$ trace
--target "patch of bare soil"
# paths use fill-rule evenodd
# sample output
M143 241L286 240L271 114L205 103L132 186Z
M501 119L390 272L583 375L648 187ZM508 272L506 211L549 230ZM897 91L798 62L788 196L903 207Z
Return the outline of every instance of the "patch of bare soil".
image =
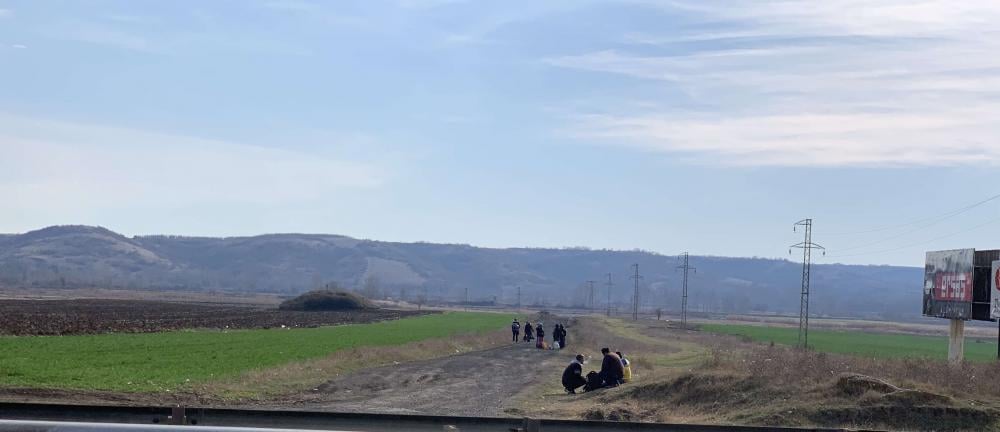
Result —
M306 312L227 305L134 300L96 299L77 299L73 300L0 300L0 334L13 335L65 335L76 334L156 332L195 328L225 328L234 329L292 327L313 327L389 320L423 314L427 312L380 309L368 309L349 311Z
M564 365L570 361L572 354L566 351L540 350L528 343L518 343L487 350L467 353L429 360L411 362L358 371L329 381L310 390L268 403L271 407L347 412L403 413L415 414L485 416L504 416L512 397L540 381L557 379Z
M176 393L135 393L83 390L44 389L30 388L0 388L0 401L28 403L49 403L91 405L157 406L167 406L174 405L197 406L209 405L206 401L193 394L180 392Z

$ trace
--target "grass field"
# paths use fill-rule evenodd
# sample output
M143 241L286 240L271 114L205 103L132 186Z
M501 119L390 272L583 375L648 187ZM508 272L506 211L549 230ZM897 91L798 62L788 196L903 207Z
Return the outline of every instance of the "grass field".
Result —
M887 358L922 357L941 359L947 359L948 342L946 337L840 331L820 330L809 330L809 345L817 351L836 353L862 355ZM745 336L760 342L773 342L778 344L793 345L797 343L798 329L787 327L771 327L747 325L713 324L700 325L701 330L717 333ZM977 343L972 339L967 337L965 345L965 359L972 361L996 361L997 343Z
M58 336L0 337L0 386L17 387L83 389L126 391L168 391L185 385L230 377L251 370L271 367L287 363L326 356L340 350L358 347L399 345L417 341L473 332L481 333L504 328L510 316L498 314L451 312L377 323L315 328L221 331L182 331L161 333Z

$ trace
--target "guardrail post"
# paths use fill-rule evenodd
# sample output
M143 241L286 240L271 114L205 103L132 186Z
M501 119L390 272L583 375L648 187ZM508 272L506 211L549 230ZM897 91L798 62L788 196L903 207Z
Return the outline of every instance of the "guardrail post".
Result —
M185 408L181 406L176 406L171 408L171 415L168 424L175 425L183 425L187 424Z
M525 432L540 432L540 420L528 418L523 418L523 426L522 430Z

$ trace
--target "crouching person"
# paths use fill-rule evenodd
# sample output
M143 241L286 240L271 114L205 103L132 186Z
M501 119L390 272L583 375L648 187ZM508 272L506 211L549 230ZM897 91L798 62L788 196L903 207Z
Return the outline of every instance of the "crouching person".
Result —
M623 367L623 376L622 381L625 383L629 383L632 379L631 362L626 358L622 352L618 351L616 353L621 360Z
M601 352L604 356L600 373L604 387L616 387L621 384L624 377L624 367L620 358L616 353L610 352L610 348L602 348Z
M585 360L583 355L578 354L572 362L567 366L562 375L562 384L567 392L570 394L575 394L577 389L587 384L587 380L583 377L582 368Z

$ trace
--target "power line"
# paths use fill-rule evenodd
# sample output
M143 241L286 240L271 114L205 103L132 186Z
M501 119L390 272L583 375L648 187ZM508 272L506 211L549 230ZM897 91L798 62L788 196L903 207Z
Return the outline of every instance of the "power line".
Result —
M799 225L804 227L804 241L790 246L790 248L799 248L803 249L803 263L801 287L800 308L800 318L798 340L798 345L802 348L808 348L808 329L811 259L811 252L813 248L825 250L825 248L812 242L812 219L807 218L793 224L793 233Z
M639 280L643 278L639 274L639 264L637 263L632 265L634 269L634 275L629 277L635 281L633 300L633 311L632 315L634 320L638 320L639 302Z
M896 251L918 246L940 240L975 230L1000 221L1000 217L972 227L934 238L926 240L908 244L893 248L875 251L850 254L836 255L829 255L828 258L836 258L860 256L867 255L878 254Z
M592 313L593 312L595 305L595 290L594 285L595 281L591 280L587 280L589 281L585 281L589 284L589 309Z
M958 209L933 216L923 218L900 224L894 224L872 229L852 232L830 233L826 233L823 235L832 236L845 236L861 234L867 234L901 228L922 223L928 221L935 221L926 226L929 226L948 218L953 217L979 206L1000 198L1000 193L983 200Z
M682 323L686 328L687 320L687 311L688 289L688 274L690 269L696 272L696 268L689 265L689 255L687 251L677 258L683 258L683 264L678 266L677 269L683 269L682 305L681 310Z
M855 250L883 243L889 240L893 240L924 229L930 226L934 225L951 217L960 214L960 212L954 212L948 216L936 218L928 223L919 225L915 228L892 236L887 237L871 242L844 248L837 248L841 251L846 251ZM972 205L963 209L962 212L972 208ZM988 200L980 202L980 204L990 201Z
M611 295L613 283L612 278L612 273L607 273L608 279L606 284L607 288L607 316L610 317L611 315Z

